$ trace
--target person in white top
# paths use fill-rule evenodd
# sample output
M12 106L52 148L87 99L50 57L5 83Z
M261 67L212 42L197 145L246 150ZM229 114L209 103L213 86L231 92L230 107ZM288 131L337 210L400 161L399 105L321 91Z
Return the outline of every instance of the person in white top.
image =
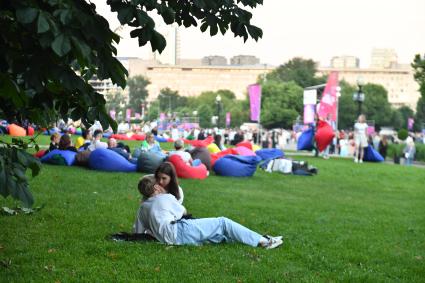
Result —
M103 136L103 132L100 130L95 130L93 134L93 140L91 144L88 148L91 151L93 151L98 148L102 148L106 149L108 148L108 144L106 142L102 142L101 139Z
M367 136L367 130L368 126L366 122L366 116L362 114L358 117L358 121L355 123L354 128L355 150L355 157L354 162L357 163L361 163L363 162L364 150L368 145Z
M138 187L139 191L143 196L144 201L140 207L138 213L138 219L139 231L148 230L158 240L163 243L174 245L200 245L204 243L238 242L255 247L259 246L268 249L276 248L283 243L282 236L275 237L263 236L225 217L194 219L186 216L187 214L185 207L180 204L173 195L167 194L164 188L156 182L155 178L151 176L145 176L139 182Z
M184 141L180 139L179 139L174 142L175 151L171 151L169 154L170 156L175 155L179 155L185 163L191 166L193 161L191 156L190 153L185 151L184 146Z

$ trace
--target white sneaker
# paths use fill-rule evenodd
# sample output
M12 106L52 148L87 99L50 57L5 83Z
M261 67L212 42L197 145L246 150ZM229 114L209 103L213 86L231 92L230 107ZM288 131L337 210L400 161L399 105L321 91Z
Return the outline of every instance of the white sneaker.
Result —
M268 237L268 241L264 246L265 249L273 249L283 244L283 237L281 236L274 237L266 236Z
M359 160L359 163L363 163L363 160Z
M354 160L355 163L358 163L358 159L356 157Z

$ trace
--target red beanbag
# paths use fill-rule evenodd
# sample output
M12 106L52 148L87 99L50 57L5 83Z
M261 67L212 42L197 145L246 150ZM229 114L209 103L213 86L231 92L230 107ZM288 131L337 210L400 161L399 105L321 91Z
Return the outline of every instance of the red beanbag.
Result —
M234 148L229 148L227 149L222 151L214 154L211 154L211 167L213 167L215 163L218 159L222 157L230 154L234 155L238 155L238 153L236 149Z
M132 140L144 141L146 137L144 134L133 134L131 137Z
M34 154L35 157L39 158L43 157L46 151L47 150L41 150Z
M27 129L28 133L28 136L33 136L35 131L34 132L34 128L30 126L28 126L28 131Z
M201 163L199 166L193 167L185 163L179 155L173 155L168 158L168 161L172 163L174 166L176 170L177 175L181 178L194 179L203 179L207 178L208 171L205 165Z
M109 138L113 138L117 140L130 140L130 139L127 135L123 134L114 134Z
M235 145L238 147L241 147L242 146L247 148L251 150L253 149L252 146L253 145L249 142L247 141L243 141Z
M9 124L9 135L14 136L26 136L26 130L23 128L15 124L11 124L10 126Z
M317 147L319 151L320 152L326 149L327 146L331 143L333 138L334 138L334 132L332 128L327 122L320 120L319 119L317 130L315 136Z
M184 139L184 141L186 144L190 144L194 147L206 147L214 141L214 138L212 136L208 136L205 140L190 140Z

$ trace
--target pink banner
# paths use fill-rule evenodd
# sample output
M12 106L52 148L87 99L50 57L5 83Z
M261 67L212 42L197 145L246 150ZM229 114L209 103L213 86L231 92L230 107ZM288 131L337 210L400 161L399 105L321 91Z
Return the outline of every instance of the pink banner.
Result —
M318 116L325 119L332 121L336 121L337 117L337 98L338 74L337 72L331 72L329 75L328 80L323 93L318 111Z
M160 113L160 121L164 121L166 118L166 117L165 113Z
M116 112L115 110L110 110L110 113L109 114L111 118L115 120Z
M231 114L232 113L228 112L226 114L226 127L229 127L231 122Z
M414 119L412 118L408 118L407 125L407 127L409 131L413 130L414 123Z
M130 122L131 116L131 109L127 109L126 112L126 119L129 123Z
M248 86L248 92L250 100L250 104L251 118L252 121L259 121L260 119L261 105L261 86L258 84L253 84Z
M306 104L308 105L304 105L304 109L303 122L305 124L309 124L314 123L315 111L315 105L313 104Z

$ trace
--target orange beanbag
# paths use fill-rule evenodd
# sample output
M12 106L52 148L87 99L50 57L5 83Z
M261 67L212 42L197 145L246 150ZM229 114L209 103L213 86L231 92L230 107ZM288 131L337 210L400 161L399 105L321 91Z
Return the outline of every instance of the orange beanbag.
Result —
M250 142L246 141L243 141L241 142L237 144L236 143L236 147L244 146L245 147L251 150L253 150L253 146Z
M331 126L326 122L325 121L319 120L316 133L315 136L316 144L319 151L320 152L326 149L327 146L331 143L333 138L334 138L334 132Z
M26 130L23 128L15 124L11 124L9 127L9 135L14 136L26 136Z
M206 139L202 140L190 140L184 139L184 143L192 145L194 147L206 147L214 141L214 138L212 136L208 136Z
M217 153L211 154L211 167L213 167L215 163L218 159L222 157L230 154L234 155L238 155L238 153L236 149L234 148L229 148L227 149Z
M201 163L201 164L195 167L193 167L185 163L179 155L173 155L168 158L168 161L172 163L174 166L176 170L177 175L181 178L194 179L203 179L207 178L208 174L208 171L205 165Z

